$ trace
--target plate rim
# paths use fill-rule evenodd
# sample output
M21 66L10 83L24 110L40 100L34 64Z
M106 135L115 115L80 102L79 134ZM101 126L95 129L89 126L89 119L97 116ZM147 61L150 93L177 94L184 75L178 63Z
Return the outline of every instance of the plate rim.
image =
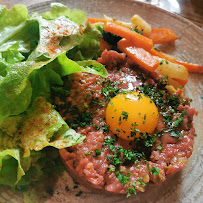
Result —
M198 26L188 19L176 13L173 13L164 9L161 8L155 5L151 5L151 4L134 0L124 0L130 2L134 4L138 4L140 6L151 8L153 8L155 10L159 10L161 12L168 13L166 14L174 18L175 18L180 21L184 22L192 26L199 32L203 34L203 30ZM30 11L30 10L38 8L41 6L47 6L48 4L55 3L67 3L70 1L68 0L64 1L64 0L47 0L45 1L33 4L27 6L29 13ZM115 2L118 0L110 0ZM86 0L87 2L89 1L87 0ZM79 10L81 10L80 8Z

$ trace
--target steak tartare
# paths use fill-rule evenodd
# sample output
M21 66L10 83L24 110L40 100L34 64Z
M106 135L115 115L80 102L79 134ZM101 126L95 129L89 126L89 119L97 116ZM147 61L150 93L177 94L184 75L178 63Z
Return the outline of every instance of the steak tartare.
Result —
M116 51L104 51L102 54L98 61L106 66L109 76L105 79L99 76L88 73L75 73L68 77L64 78L65 82L61 91L56 91L54 100L57 109L63 118L69 125L79 133L86 136L86 139L81 143L69 148L59 150L61 156L64 163L68 170L74 173L79 177L89 183L95 188L104 189L109 192L119 193L136 194L137 191L144 191L148 183L151 182L158 184L165 181L166 177L176 172L184 167L193 150L193 140L195 132L193 125L193 117L195 113L195 109L190 107L190 99L183 97L181 89L172 95L166 88L167 83L167 79L140 69L133 61L124 54L117 53ZM126 94L136 92L143 94L154 102L158 110L158 121L155 130L151 133L140 133L142 136L134 136L134 140L121 139L117 133L113 133L106 121L105 114L107 105L111 105L111 99L120 94ZM127 119L128 115L123 115L122 120Z

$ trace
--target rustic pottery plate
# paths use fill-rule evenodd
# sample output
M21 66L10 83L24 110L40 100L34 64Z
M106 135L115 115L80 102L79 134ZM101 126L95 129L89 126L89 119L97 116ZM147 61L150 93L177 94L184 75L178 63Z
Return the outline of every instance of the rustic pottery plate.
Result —
M53 194L45 196L39 193L40 198L40 202L69 202L73 203L78 202L98 203L103 202L107 203L113 202L124 203L133 202L151 203L153 202L160 203L164 202L168 203L175 202L182 202L186 203L193 202L198 203L203 202L203 116L203 75L199 74L190 74L188 83L186 86L186 95L193 99L192 107L195 107L199 114L194 120L194 125L196 130L197 136L195 139L194 150L192 155L189 159L186 167L174 175L168 178L165 182L158 186L153 186L147 189L144 193L140 193L127 199L125 195L102 194L97 192L94 192L80 185L77 189L73 189L74 183L71 177L65 172L53 183ZM176 33L179 38L174 44L168 44L160 47L162 51L172 54L182 60L195 63L203 64L203 31L192 23L181 17L161 9L154 6L131 0L78 0L61 0L60 2L66 5L70 8L75 8L83 10L87 13L88 17L103 17L103 14L125 21L129 21L134 14L138 14L141 16L154 27L166 27L171 29ZM18 3L22 3L28 6L30 13L36 11L40 13L47 11L50 7L50 1L45 2L41 0L30 1L24 0L12 0L6 2L11 4ZM0 189L0 202L23 202L23 198L21 194L14 192L8 188L2 187ZM74 195L81 191L83 191L82 195L78 197ZM68 186L70 190L66 190Z

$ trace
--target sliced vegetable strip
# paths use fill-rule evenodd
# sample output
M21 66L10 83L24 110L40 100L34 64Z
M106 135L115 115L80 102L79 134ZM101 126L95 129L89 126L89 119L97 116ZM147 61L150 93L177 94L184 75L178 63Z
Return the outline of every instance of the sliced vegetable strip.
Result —
M132 41L135 46L141 48L146 49L144 50L150 51L152 49L153 45L153 44L152 40L131 30L127 28L117 25L116 24L107 22L104 26L104 31L109 32L113 34L117 35L128 40Z
M153 48L150 50L150 53L155 56L158 56L159 57L167 60L170 61L170 59L164 55L161 51L158 51ZM171 60L171 62L172 62L172 61Z
M174 63L180 64L185 66L188 72L190 72L203 73L203 67L202 65L187 63L189 62L184 62L176 60L174 61L168 58L163 52L155 50L153 47L150 52L152 55L157 56L161 58L166 59L166 60L171 62Z
M91 23L97 23L100 22L105 23L108 21L106 19L92 18L88 17L90 18L87 18L88 22Z
M159 61L154 58L153 57L151 54L142 48L139 48L135 47L131 41L125 39L121 39L117 44L118 49L123 52L127 54L126 55L130 57L139 65L149 71L152 72L158 67L159 63Z
M176 60L178 61L175 61L179 64L184 65L186 68L188 72L190 72L203 73L203 66L202 65L194 64L189 63Z
M155 28L157 29L152 29L152 30L148 37L153 40L154 45L155 44L159 44L175 41L177 38L178 40L178 38L171 29L165 28Z
M174 80L178 82L181 86L185 86L187 84L188 80L189 79L179 79L173 78Z

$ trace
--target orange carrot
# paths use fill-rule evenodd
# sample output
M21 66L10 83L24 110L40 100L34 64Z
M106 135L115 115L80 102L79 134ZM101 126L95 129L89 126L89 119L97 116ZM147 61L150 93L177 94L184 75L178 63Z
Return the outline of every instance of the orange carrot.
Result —
M177 63L185 66L188 72L192 72L203 73L203 66L197 64L193 64L185 62L179 61L178 60L174 61L171 60L161 52L157 51L156 50L152 48L150 52L152 55L157 56L161 58L165 59L173 63Z
M150 50L150 53L155 56L158 56L159 57L167 60L170 61L170 59L164 55L161 51L158 51L153 48Z
M100 40L100 50L103 51L106 49L107 50L109 50L113 47L107 43L102 37Z
M178 82L181 86L185 86L187 84L188 80L189 79L179 79L173 78L174 80Z
M155 44L160 44L174 41L179 38L174 34L175 33L171 30L166 28L155 28L157 29L152 29L152 30L148 37L153 40L154 45Z
M98 23L99 22L106 23L108 21L105 19L91 18L87 18L88 22L91 23Z
M131 30L122 26L112 23L107 22L104 26L104 31L106 31L119 36L128 40L132 41L136 47L139 47L149 51L152 49L153 45L153 44L152 40Z
M118 49L123 52L127 54L126 55L133 59L136 63L145 69L151 72L152 72L158 67L159 63L159 61L154 58L153 57L151 54L142 48L138 48L134 46L132 42L126 39L121 39L117 44Z
M180 61L177 60L176 63L180 64L185 66L188 72L190 72L203 73L203 66L202 65L194 64L189 63Z

